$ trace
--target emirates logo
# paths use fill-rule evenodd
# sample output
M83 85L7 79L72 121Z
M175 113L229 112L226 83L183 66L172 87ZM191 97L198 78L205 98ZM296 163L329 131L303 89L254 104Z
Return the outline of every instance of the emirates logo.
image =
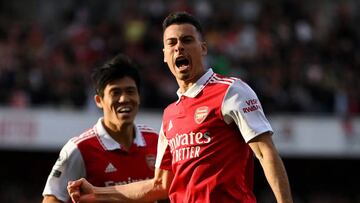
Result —
M201 107L197 108L194 115L194 119L197 124L201 124L206 118L209 112L209 108L206 106Z

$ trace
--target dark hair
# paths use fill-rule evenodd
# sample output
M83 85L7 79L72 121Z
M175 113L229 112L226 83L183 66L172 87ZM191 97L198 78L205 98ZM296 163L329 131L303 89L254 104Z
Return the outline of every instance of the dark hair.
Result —
M186 12L172 12L174 13L170 13L164 20L162 25L163 27L163 31L164 33L165 29L171 25L176 24L188 24L186 23L193 25L199 33L202 39L204 38L203 30L199 21L192 15Z
M123 54L119 54L112 59L107 62L103 65L95 68L92 74L92 78L94 85L96 93L102 97L104 96L104 90L107 85L115 80L120 79L126 77L131 77L135 82L140 95L140 85L141 81L139 72L138 71L138 65L127 56Z

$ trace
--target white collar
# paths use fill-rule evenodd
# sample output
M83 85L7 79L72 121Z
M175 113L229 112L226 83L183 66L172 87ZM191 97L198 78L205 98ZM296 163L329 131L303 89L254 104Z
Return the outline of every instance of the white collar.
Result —
M102 122L103 118L104 117L100 117L94 127L98 135L99 140L104 148L106 150L110 150L121 149L121 145L110 136L105 129ZM135 126L135 138L133 142L135 144L140 147L144 147L147 145L146 144L145 140L137 125L133 125Z
M199 79L184 93L180 93L180 89L178 89L176 93L177 93L178 97L177 104L180 100L181 96L184 96L192 98L196 97L206 85L207 83L214 73L212 69L210 67L205 74Z

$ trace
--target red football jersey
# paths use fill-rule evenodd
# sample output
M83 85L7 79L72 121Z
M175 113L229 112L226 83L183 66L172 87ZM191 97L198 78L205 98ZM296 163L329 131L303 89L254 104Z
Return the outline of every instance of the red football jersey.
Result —
M71 139L61 150L59 158L53 167L52 172L49 176L44 190L43 195L48 194L54 195L59 199L66 202L69 198L66 187L69 180L75 180L84 177L91 183L96 186L108 186L118 184L125 184L133 182L152 178L154 175L154 167L156 155L158 135L153 129L143 125L137 125L135 128L135 136L133 144L128 151L122 149L121 145L117 142L107 133L102 124L100 118L96 125L79 136Z
M182 95L178 93L179 97L178 101L170 105L164 110L163 121L159 139L156 167L167 170L172 170L174 174L174 179L170 188L169 197L172 202L194 203L227 202L256 202L253 192L253 154L247 142L258 135L268 131L272 131L271 127L266 118L256 95L245 83L238 79L221 76L210 70L198 80L195 85Z

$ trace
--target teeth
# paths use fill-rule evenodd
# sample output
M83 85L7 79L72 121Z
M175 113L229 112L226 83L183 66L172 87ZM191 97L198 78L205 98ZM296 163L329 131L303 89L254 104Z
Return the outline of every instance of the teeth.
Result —
M131 108L129 107L122 107L121 109L120 107L118 111L121 112L127 112L131 111Z

